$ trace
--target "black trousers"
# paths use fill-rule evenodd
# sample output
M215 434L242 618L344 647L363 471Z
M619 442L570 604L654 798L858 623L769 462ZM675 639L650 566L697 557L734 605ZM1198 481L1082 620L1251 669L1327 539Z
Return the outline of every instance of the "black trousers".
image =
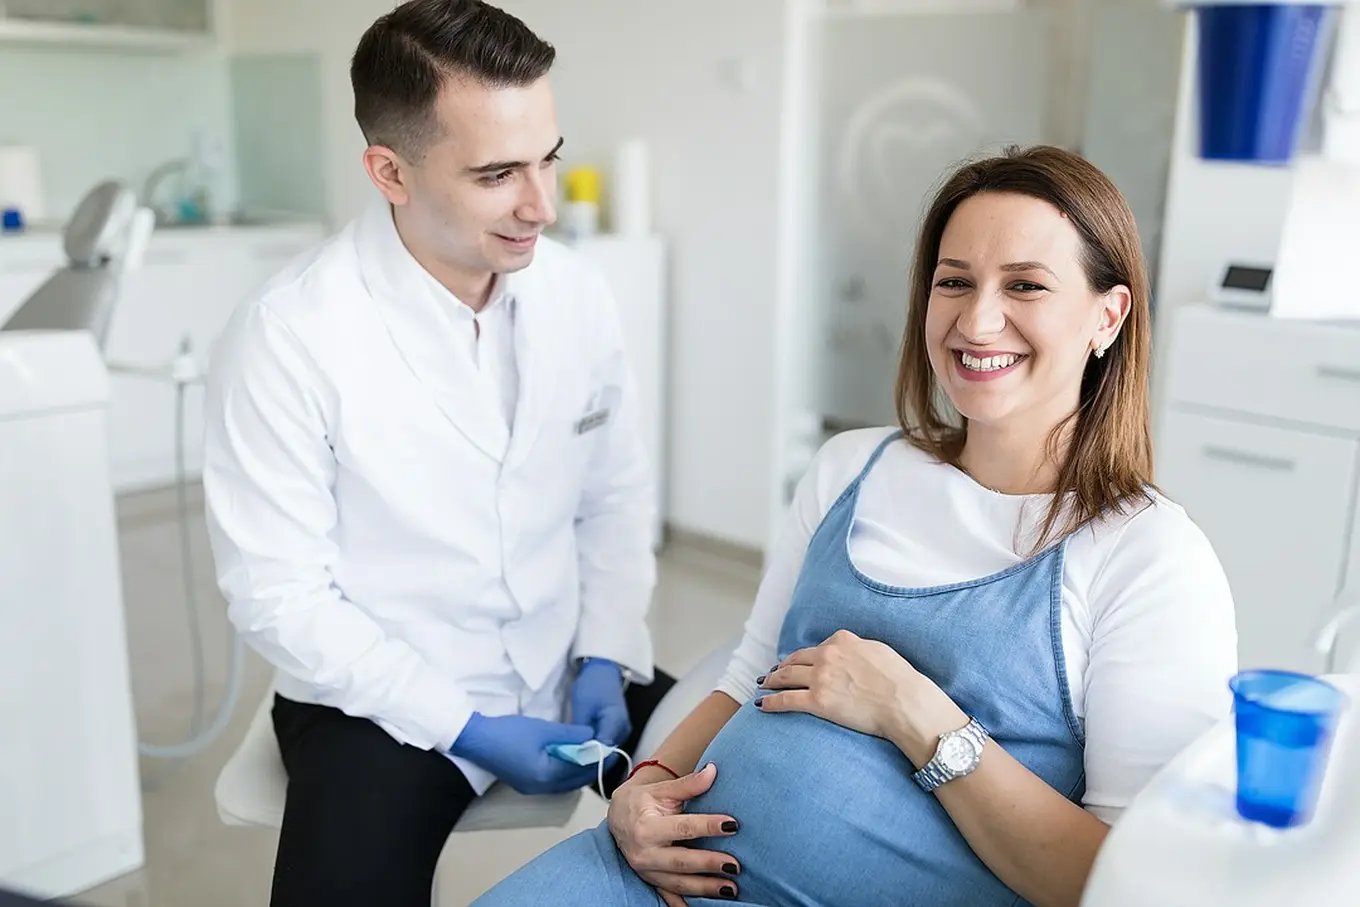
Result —
M333 708L300 703L276 696L271 715L289 782L272 886L270 907L428 907L438 858L458 819L475 799L474 790L456 765L441 754L399 744L370 720L350 717ZM632 754L649 717L676 680L658 670L652 685L631 685L625 694L633 731L621 748ZM625 780L626 762L619 762L605 777L608 794Z

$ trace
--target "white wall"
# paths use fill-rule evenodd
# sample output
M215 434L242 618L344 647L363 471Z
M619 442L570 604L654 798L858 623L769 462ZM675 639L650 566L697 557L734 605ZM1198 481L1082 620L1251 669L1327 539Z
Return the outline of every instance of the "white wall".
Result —
M567 160L591 160L606 165L614 145L634 134L649 141L655 177L657 227L671 244L671 340L668 519L673 525L753 547L766 545L773 400L776 245L780 222L779 169L784 23L783 0L694 0L662 19L655 5L635 0L595 0L587 7L558 0L506 0L504 5L557 47L559 55L555 78Z
M671 305L668 521L678 527L761 549L766 545L770 518L776 256L780 215L779 175L785 0L694 0L662 19L654 2L595 0L588 5L560 0L506 0L502 4L559 49L555 80L568 163L588 160L607 166L612 148L625 137L640 136L651 144L656 182L655 221L671 247ZM372 195L359 164L362 142L352 117L347 61L364 27L394 4L387 0L237 0L230 9L229 32L238 53L316 51L322 64L330 209L337 222L353 216Z

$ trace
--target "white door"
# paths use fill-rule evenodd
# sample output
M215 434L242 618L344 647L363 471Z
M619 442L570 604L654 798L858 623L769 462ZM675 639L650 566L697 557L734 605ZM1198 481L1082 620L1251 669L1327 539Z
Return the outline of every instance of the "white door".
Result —
M1236 603L1241 667L1275 667L1313 672L1322 669L1321 657L1312 650L1313 637L1344 581L1360 442L1295 430L1250 424L1204 414L1175 411L1166 414L1158 459L1158 485L1191 516L1207 535L1227 573Z

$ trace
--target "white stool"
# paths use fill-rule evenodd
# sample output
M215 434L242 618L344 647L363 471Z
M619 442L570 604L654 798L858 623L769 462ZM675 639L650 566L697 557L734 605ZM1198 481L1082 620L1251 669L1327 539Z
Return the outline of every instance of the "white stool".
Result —
M282 822L287 781L270 715L274 693L272 687L257 709L243 741L222 769L216 784L215 796L220 819L228 825L280 828ZM496 783L466 811L454 829L455 833L508 829L562 827L571 819L583 791L560 795L526 796L504 784ZM644 729L634 762L649 758L682 719L714 689L725 670L738 640L733 640L707 656L677 683L660 703Z

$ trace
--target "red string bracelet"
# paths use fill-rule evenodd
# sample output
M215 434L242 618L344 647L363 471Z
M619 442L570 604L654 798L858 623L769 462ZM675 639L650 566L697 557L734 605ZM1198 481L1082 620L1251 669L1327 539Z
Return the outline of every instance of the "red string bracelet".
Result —
M643 767L654 766L659 767L670 774L678 780L681 776L678 772L661 762L653 759L644 761L636 765L625 780L631 780Z

